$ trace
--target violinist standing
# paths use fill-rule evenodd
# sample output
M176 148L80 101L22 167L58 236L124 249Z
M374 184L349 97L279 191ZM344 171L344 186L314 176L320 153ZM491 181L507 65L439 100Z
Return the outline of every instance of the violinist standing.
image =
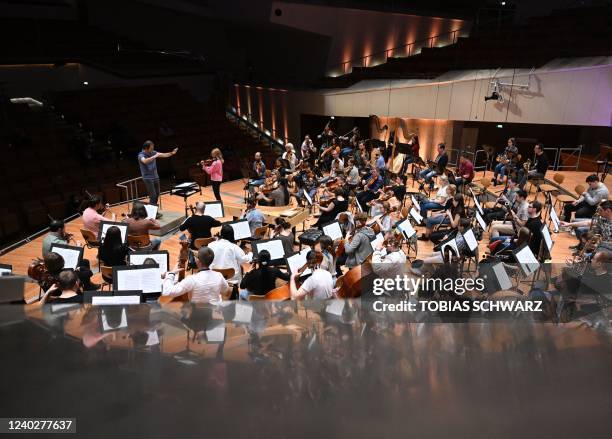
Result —
M211 152L211 158L213 159L201 162L204 171L210 176L212 184L214 195L216 200L221 201L220 188L223 177L223 166L224 160L221 152L219 148L214 148Z

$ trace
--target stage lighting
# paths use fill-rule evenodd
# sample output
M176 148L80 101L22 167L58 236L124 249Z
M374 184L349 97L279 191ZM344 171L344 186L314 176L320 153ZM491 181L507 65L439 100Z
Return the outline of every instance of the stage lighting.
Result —
M89 85L88 81L84 81L83 84L84 85L86 86Z
M331 119L334 120L335 118L335 116L331 116Z

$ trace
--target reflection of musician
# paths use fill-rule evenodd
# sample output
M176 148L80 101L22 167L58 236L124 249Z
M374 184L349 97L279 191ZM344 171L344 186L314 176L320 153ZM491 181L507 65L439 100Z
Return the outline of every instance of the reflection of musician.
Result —
M546 156L543 151L543 143L537 143L534 147L534 151L536 156L535 163L532 169L528 171L524 169L520 169L518 173L519 182L519 186L523 189L528 179L542 179L544 178L549 166L548 158Z
M223 177L223 166L224 160L221 152L219 148L216 148L211 151L211 156L213 160L210 165L203 165L203 170L209 175L211 179L214 195L216 200L221 201L220 188Z
M432 179L434 176L443 174L447 165L448 161L448 156L445 150L445 143L439 143L437 147L437 151L438 153L434 161L435 166L431 165L427 168L421 171L419 175L419 179L425 179L425 182L430 184L430 189L433 189L433 181Z
M507 168L512 166L512 163L515 161L518 154L518 147L517 149L515 138L508 138L507 146L504 151L501 161L495 166L494 171L494 176L493 185L498 185L497 176L500 175L502 183L504 178L506 174Z
M354 267L363 263L372 252L371 246L370 242L375 238L375 234L373 230L366 225L368 218L367 214L363 212L359 212L354 216L356 229L355 233L352 237L348 236L345 241L344 248L347 257L345 265L350 268Z
M366 183L364 180L364 189L356 195L358 201L362 208L365 208L367 203L373 199L377 198L377 193L379 189L383 186L383 180L379 173L378 168L373 168L369 179Z
M205 205L203 202L197 202L196 204L194 213L183 222L179 227L179 231L188 231L190 235L190 248L195 250L195 241L200 238L207 238L211 237L211 228L220 226L222 224L218 220L208 215L204 215Z

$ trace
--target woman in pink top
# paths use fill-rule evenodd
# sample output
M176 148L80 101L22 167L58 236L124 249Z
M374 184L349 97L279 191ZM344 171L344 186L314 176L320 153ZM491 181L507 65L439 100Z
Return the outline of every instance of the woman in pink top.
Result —
M99 239L98 234L101 221L105 221L109 220L99 213L98 212L102 210L105 214L107 210L104 210L101 200L98 196L93 196L87 203L88 207L84 210L82 214L82 218L84 229L93 232L96 236L97 239ZM111 221L116 221L116 215L112 212Z
M223 176L223 171L222 166L224 161L221 152L219 148L216 148L211 151L212 162L202 162L203 170L210 176L212 183L213 190L216 200L221 201L220 188Z

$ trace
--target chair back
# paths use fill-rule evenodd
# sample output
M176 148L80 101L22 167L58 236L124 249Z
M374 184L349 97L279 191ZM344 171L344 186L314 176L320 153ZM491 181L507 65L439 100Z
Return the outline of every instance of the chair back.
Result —
M404 219L408 218L409 209L408 206L404 206L401 210L401 215Z
M553 175L553 179L558 185L562 184L565 178L566 177L562 174L560 173L556 173Z
M150 246L151 242L148 234L146 235L128 235L127 238L128 243L129 247L134 248L142 248Z
M97 239L94 233L88 230L82 229L80 229L81 234L86 243L89 248L95 247L99 247L100 243Z
M483 177L480 182L483 187L484 191L485 190L492 184L490 177Z
M113 280L113 267L105 266L103 264L100 268L101 275L104 282L108 284L112 284Z
M264 295L249 295L249 301L265 300L266 301L282 301L291 299L291 295L289 287L287 284L281 286L270 291Z
M578 184L580 185L576 185L574 191L575 189L576 194L580 196L585 192L585 188L584 185Z
M265 239L269 229L267 226L263 226L255 229L254 238L257 239Z
M194 246L198 251L201 247L206 246L215 240L215 238L214 237L210 237L208 238L199 238L194 241Z
M215 268L211 270L221 273L226 280L231 278L234 276L235 272L234 268Z

